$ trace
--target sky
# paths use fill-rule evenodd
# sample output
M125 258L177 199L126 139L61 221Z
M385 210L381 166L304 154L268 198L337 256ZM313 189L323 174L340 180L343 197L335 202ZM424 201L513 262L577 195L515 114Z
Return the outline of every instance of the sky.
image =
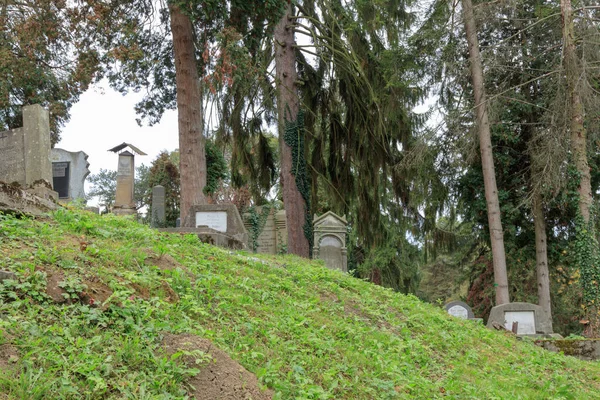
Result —
M141 94L131 93L125 96L109 88L107 84L102 84L91 88L81 96L79 101L71 107L71 118L61 132L61 139L55 147L74 152L83 150L88 156L89 168L92 173L98 173L101 168L106 169L116 170L118 158L116 154L107 150L124 142L131 143L149 155L146 156L135 155L136 166L143 164L149 165L162 150L172 151L178 147L177 115L175 111L166 112L160 123L154 126L138 126L136 122L135 103L142 98Z

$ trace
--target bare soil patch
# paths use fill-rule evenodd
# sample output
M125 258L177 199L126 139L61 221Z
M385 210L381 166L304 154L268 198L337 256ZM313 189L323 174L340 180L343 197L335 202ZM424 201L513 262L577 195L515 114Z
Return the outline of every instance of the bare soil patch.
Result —
M256 377L218 348L210 341L191 334L176 334L165 333L163 341L163 346L168 355L183 350L189 351L198 350L210 354L213 360L207 365L201 366L199 374L189 379L188 383L193 389L190 395L199 400L271 400L274 393L270 390L262 390ZM197 368L192 356L183 356L183 361L187 366Z

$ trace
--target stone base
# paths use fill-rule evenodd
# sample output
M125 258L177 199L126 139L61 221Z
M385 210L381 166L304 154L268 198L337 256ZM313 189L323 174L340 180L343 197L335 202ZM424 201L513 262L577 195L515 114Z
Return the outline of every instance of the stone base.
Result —
M164 232L187 234L196 234L202 243L214 245L220 247L238 250L243 250L247 249L247 234L232 236L226 234L207 227L201 227L195 228L187 227L180 227L178 228L160 228L159 231Z
M562 353L565 355L572 356L584 360L595 361L600 360L600 339L563 339L561 340L536 340L535 344L549 351Z
M38 188L25 190L19 187L0 182L0 211L14 213L19 213L40 216L50 211L55 210L59 207L54 200L52 195L57 193L45 188ZM41 194L41 196L36 195L35 193Z
M137 210L135 208L117 207L113 207L112 212L114 214L120 216L135 215L137 214Z

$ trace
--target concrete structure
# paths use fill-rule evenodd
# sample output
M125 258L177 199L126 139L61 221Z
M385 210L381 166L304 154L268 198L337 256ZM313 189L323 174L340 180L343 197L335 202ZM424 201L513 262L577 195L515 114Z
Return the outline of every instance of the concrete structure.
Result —
M517 335L542 335L553 334L550 321L541 307L537 305L529 303L516 302L514 303L507 303L493 307L488 318L487 327L492 328L494 323L498 324L511 331L514 323L517 323Z
M54 189L58 194L59 201L66 202L77 199L85 199L85 194L84 185L86 177L90 174L88 156L85 152L81 151L77 152L72 152L58 148L51 149L50 155L52 166L53 185Z
M318 217L315 215L313 222L314 236L313 258L325 260L326 268L337 269L347 273L347 255L346 240L347 222L345 217L341 217L330 211Z

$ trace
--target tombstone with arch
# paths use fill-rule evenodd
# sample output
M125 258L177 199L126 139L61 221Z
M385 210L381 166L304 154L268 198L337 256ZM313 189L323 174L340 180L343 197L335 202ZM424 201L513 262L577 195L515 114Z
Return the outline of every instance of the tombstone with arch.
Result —
M318 217L315 214L313 222L314 237L313 258L324 260L326 267L330 269L336 269L347 273L347 256L346 239L347 223L345 216L341 217L330 211Z

